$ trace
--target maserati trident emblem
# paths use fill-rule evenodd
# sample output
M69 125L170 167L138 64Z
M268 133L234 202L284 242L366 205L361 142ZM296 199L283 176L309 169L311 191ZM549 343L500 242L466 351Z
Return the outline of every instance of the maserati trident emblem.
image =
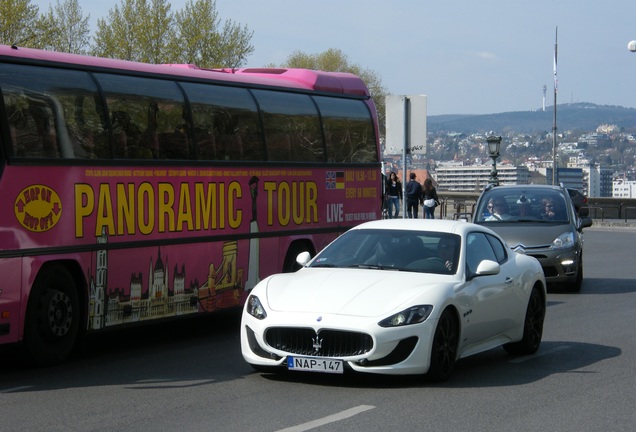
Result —
M321 349L322 347L322 343L323 339L318 336L318 334L317 333L315 338L312 338L312 346L314 350L314 353L318 353Z

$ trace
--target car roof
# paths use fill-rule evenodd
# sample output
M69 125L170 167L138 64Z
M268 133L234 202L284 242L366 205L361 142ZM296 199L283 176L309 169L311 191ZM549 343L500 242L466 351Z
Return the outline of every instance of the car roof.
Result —
M375 229L414 230L451 233L461 235L467 232L476 230L488 232L492 232L491 230L482 226L465 221L459 220L433 219L385 219L362 223L352 229Z
M484 193L489 191L507 189L517 189L540 190L552 190L557 191L565 189L558 185L534 184L516 184L514 185L502 185L494 186L489 188L487 187L484 191Z

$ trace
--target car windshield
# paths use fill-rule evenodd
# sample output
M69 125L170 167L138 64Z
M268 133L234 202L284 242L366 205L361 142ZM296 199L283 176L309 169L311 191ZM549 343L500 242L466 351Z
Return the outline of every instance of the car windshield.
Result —
M399 230L363 229L356 229L346 232L316 256L309 267L322 267L355 268L445 274L454 274L457 270L461 239L458 235L436 232Z
M476 223L527 222L568 223L569 219L567 208L568 203L563 194L556 190L548 188L544 189L500 188L494 188L484 193L476 213Z

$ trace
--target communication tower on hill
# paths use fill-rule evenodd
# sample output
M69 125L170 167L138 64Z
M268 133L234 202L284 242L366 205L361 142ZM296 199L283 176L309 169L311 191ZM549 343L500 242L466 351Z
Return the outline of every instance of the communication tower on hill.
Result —
M545 111L546 107L546 94L547 88L545 84L544 83L543 90L543 111Z

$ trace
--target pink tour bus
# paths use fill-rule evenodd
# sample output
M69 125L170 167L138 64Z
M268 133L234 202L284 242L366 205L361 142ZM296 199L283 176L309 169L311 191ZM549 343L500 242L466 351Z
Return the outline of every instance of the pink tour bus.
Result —
M380 218L381 186L377 118L367 87L356 75L293 69L204 70L191 65L154 65L5 46L0 48L0 344L22 343L30 359L39 365L63 362L80 336L105 329L197 315L240 306L257 282L272 273L296 270L295 257L304 250L313 254L338 235L358 223Z

